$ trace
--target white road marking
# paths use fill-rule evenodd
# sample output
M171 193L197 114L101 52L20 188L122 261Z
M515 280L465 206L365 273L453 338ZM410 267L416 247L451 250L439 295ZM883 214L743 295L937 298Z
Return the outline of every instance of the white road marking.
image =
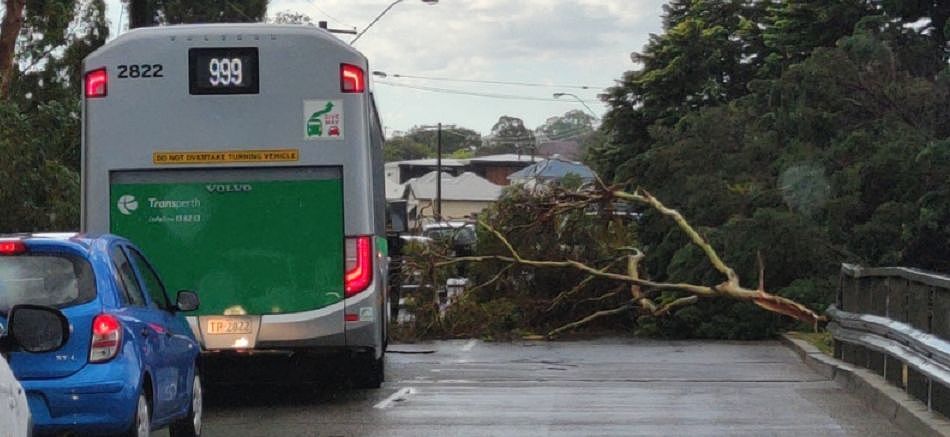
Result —
M390 407L393 403L406 400L412 394L416 393L416 390L412 387L406 387L394 393L385 399L376 404L373 408L378 409L385 409Z
M473 339L462 346L461 351L466 352L470 351L477 343L477 340Z

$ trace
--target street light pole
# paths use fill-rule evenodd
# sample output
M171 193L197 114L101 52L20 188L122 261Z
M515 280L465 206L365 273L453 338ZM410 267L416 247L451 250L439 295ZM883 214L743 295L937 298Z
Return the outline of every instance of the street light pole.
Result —
M350 43L352 45L368 30L377 22L391 9L396 5L400 3L405 0L395 0L390 4L368 24L363 30L358 33ZM423 3L430 4L434 4L438 3L438 0L422 0Z
M571 96L585 107L591 114L595 119L599 119L594 111L580 98L576 95L571 93L558 92L553 94L553 98L559 98L563 96Z

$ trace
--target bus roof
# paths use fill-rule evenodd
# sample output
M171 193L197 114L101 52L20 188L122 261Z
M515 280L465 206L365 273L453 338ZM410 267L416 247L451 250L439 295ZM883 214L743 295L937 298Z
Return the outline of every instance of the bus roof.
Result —
M316 37L346 50L359 53L356 49L324 29L312 26L283 24L249 23L215 23L211 24L185 24L136 28L123 33L109 43L102 46L90 54L91 57L125 43L142 39L151 39L159 36L166 35L170 38L190 38L199 37L207 39L212 35L231 34L244 34L251 38L255 37L283 35L296 35Z

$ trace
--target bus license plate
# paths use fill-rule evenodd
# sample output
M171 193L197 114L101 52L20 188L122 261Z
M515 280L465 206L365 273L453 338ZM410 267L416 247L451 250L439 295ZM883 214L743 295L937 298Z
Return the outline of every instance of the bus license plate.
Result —
M208 334L249 334L251 331L251 324L249 320L231 319L212 319L208 321L207 328Z

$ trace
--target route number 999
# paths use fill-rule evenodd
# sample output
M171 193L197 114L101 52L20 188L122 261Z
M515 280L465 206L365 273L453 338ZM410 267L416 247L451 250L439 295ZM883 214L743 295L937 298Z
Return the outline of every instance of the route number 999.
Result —
M209 77L209 83L213 86L241 86L244 76L242 59L238 58L211 58L208 63Z

